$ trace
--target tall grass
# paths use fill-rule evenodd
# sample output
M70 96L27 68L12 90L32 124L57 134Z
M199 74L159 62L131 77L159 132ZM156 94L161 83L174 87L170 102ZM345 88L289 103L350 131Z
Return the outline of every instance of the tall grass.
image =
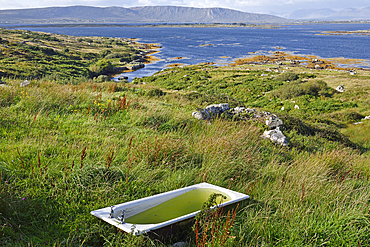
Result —
M251 199L239 207L229 233L221 232L221 236L227 236L227 244L231 246L333 246L344 245L365 246L370 245L368 203L369 196L370 156L353 148L333 147L329 151L311 152L294 147L278 147L260 137L261 129L251 123L217 119L209 124L191 118L191 113L194 109L191 101L180 92L171 92L153 97L145 93L145 87L108 83L99 84L88 82L77 85L70 84L62 85L49 81L35 81L28 87L18 87L19 81L13 81L0 89L0 244L6 246L103 246L157 246L170 245L176 240L189 241L191 246L196 244L196 235L192 230L166 243L144 236L138 237L118 232L115 228L90 215L90 211L205 181L251 195Z

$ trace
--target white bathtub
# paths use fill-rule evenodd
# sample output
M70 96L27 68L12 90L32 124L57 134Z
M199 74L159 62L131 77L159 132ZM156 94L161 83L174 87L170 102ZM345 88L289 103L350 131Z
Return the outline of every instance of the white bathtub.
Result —
M230 197L230 200L219 204L218 207L222 207L236 203L249 198L250 196L207 183L202 183L163 193L140 199L116 205L113 206L113 213L110 207L103 208L91 212L91 214L128 233L132 233L137 235L162 228L194 217L198 214L200 210L175 218L155 224L133 224L122 221L120 217L122 214L122 210L124 210L126 219L134 215L138 214L165 202L169 200L177 197L185 193L195 189L199 189L203 188L208 189L214 189Z

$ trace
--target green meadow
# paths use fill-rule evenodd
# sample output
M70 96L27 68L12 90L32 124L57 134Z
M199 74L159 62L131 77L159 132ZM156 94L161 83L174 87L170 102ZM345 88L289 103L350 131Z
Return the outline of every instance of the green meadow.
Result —
M287 65L260 65L214 66L206 64L169 68L150 77L138 78L129 83L92 79L109 73L100 69L106 64L117 66L124 56L130 61L142 49L126 42L105 38L89 40L85 37L73 37L2 29L0 66L1 80L7 83L0 87L0 246L169 246L182 240L192 246L370 246L370 217L369 213L370 185L370 120L363 119L370 114L370 71L358 69L354 76L344 70L315 70ZM205 210L198 221L184 230L165 239L145 235L135 236L121 232L114 227L91 215L90 211L184 187L204 181L250 195L250 199L228 213L220 214ZM282 130L289 140L289 146L283 147L261 138L262 132L268 129L263 120L244 121L224 114L209 121L201 121L191 117L193 112L210 104L229 103L230 107L242 106L270 112L279 116L284 122ZM64 49L48 42L71 42ZM46 48L24 48L42 42L47 43ZM346 90L341 94L334 89L339 85L344 85ZM26 78L31 82L27 87L19 86ZM96 44L97 49L89 50L90 44ZM109 56L114 48L119 55ZM37 39L20 44L31 37ZM103 45L103 40L112 43Z

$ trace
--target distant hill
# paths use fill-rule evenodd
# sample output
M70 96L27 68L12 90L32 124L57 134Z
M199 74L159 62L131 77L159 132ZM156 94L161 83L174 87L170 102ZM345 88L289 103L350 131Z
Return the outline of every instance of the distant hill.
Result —
M183 22L226 23L280 23L289 22L289 20L277 16L262 14L256 14L221 8L198 8L186 7L164 6L151 6L127 8L119 7L109 7L103 8L99 7L79 6L73 6L71 7L55 7L26 9L0 10L0 23L81 23L79 22L88 23L132 23L155 22L161 22L176 23Z
M370 20L370 6L359 8L349 8L338 11L336 11L327 8L323 9L301 9L297 10L286 16L286 18L300 20L322 20L333 21L350 20L354 21L359 20Z

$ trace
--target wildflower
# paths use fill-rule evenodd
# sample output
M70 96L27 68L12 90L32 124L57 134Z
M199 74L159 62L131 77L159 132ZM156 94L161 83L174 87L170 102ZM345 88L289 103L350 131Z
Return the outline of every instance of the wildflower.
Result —
M8 183L8 181L5 181L5 183Z
M25 200L25 198L22 198L22 200Z

